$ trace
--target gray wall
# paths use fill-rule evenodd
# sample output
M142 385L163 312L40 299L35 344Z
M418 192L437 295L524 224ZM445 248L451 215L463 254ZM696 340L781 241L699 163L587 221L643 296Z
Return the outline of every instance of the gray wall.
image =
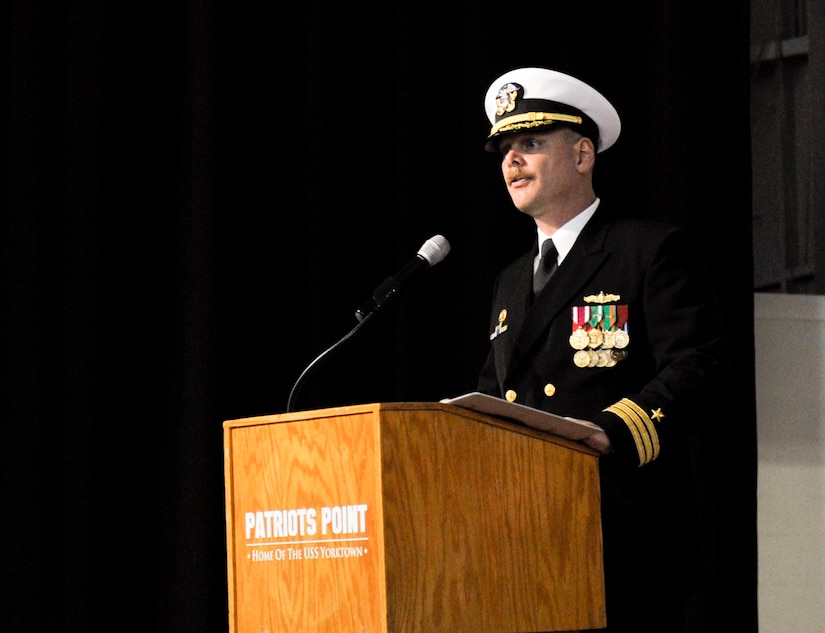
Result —
M821 633L825 628L825 467L825 307L825 297L809 295L757 294L755 298L755 336L758 468L757 513L759 569L759 633Z

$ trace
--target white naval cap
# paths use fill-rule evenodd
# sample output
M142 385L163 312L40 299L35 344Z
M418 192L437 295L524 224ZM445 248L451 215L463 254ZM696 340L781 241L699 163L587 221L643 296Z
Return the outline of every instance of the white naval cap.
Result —
M496 151L497 144L496 139L504 134L520 132L554 124L562 124L575 128L594 142L599 153L615 143L620 133L621 125L617 111L605 97L589 85L570 75L550 69L534 67L526 67L512 70L502 75L491 84L485 96L485 111L492 126L485 146L488 151Z

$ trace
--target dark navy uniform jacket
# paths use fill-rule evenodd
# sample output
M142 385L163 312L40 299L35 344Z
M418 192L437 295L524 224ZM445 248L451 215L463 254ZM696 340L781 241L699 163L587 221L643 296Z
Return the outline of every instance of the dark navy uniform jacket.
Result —
M504 269L495 281L490 322L490 352L479 377L478 391L553 413L588 420L601 426L610 438L614 452L600 458L606 575L630 584L638 582L637 590L654 591L681 584L688 587L695 570L698 522L691 456L694 436L726 421L715 418L729 388L728 324L721 313L707 272L687 230L665 224L612 218L603 200L560 266L535 301L531 295L532 264L536 251L527 252Z

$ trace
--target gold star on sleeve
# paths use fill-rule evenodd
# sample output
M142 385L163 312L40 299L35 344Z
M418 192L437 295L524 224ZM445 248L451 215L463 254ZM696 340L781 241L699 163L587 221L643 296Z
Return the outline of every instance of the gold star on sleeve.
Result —
M662 422L661 421L665 416L661 410L661 408L658 408L651 411L651 418L658 422Z

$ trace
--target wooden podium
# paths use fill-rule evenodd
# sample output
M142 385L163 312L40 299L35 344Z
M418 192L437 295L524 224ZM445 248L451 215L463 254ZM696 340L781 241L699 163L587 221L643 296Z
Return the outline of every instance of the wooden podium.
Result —
M437 403L386 403L343 407L224 421L229 618L231 633L507 633L581 630L605 626L598 458L587 446L453 405Z

